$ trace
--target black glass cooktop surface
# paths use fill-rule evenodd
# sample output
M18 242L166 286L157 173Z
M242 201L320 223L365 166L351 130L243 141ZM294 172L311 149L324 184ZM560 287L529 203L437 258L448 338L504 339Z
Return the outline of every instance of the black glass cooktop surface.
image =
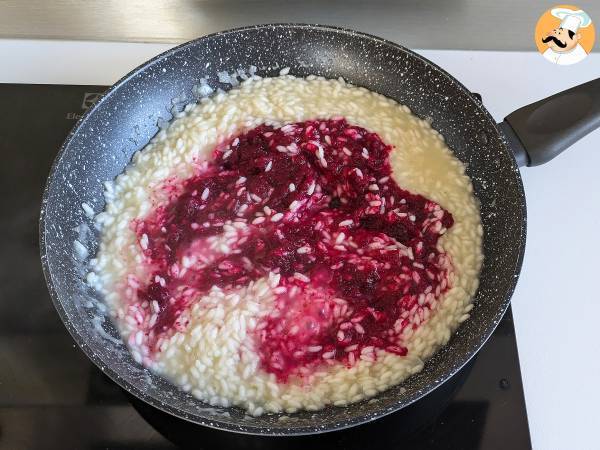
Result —
M510 309L479 355L451 380L433 393L410 407L373 423L334 433L289 439L261 438L214 431L177 420L130 397L94 366L76 346L55 312L45 285L39 258L38 219L43 186L53 159L64 138L80 116L106 87L99 86L25 85L0 85L0 151L3 157L0 166L0 239L2 251L0 259L0 449L171 449L176 445L200 449L240 448L249 449L276 448L378 449L527 449L531 447L512 317Z

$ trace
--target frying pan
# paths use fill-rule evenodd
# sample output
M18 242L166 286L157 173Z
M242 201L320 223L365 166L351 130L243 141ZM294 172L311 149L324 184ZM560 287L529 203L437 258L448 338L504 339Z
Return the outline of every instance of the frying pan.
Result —
M129 392L153 406L191 422L230 431L268 435L294 435L336 430L370 421L409 405L438 387L458 371L488 339L505 312L518 279L524 252L526 232L526 205L518 165L537 165L545 162L600 125L600 78L516 111L497 125L477 96L436 65L405 48L376 37L344 29L309 25L282 24L251 27L213 34L179 46L151 60L121 79L85 114L67 138L54 163L45 189L40 222L41 258L49 290L59 315L79 346L100 369ZM97 213L104 209L103 183L122 173L134 153L142 148L158 130L157 123L170 119L172 113L196 99L194 87L205 77L212 88L230 89L232 85L219 83L217 73L256 66L258 76L277 76L281 68L288 67L295 76L319 75L329 78L341 77L407 105L416 115L429 119L467 169L480 204L484 233L484 261L471 318L462 324L448 344L427 362L423 371L375 397L343 408L329 407L320 411L295 413L290 420L282 421L277 413L252 418L238 408L213 407L200 401L134 362L110 320L100 295L85 284L86 264L97 249L99 234L81 206L84 202Z

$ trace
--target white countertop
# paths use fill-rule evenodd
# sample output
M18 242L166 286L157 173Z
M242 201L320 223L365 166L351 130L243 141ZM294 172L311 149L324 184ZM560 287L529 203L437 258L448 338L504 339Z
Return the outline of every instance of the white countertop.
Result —
M512 302L532 441L535 449L586 449L598 446L600 391L596 386L600 375L600 361L594 329L600 316L600 298L593 285L600 263L600 190L598 172L600 165L600 129L580 141L565 153L546 165L522 170L528 205L528 240L521 277ZM539 54L529 52L440 51L425 50L419 52L458 78L470 89L481 94L485 104L497 121L518 107L577 84L600 76L600 54L592 54L584 62L571 66L556 66L545 61ZM135 66L172 46L168 44L145 44L49 41L0 40L0 83L111 84Z

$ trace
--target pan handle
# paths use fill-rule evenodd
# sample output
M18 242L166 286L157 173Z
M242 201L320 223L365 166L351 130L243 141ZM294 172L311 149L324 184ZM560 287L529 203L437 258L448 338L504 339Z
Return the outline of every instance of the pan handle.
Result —
M600 126L600 77L516 110L510 114L498 125L514 151L515 157L519 166L535 166L548 162L577 141Z

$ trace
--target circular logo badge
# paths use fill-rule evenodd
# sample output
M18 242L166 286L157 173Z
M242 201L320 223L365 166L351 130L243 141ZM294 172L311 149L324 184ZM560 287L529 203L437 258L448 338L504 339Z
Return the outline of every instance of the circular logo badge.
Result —
M570 65L582 61L593 48L595 37L595 29L592 20L588 14L577 6L569 5L558 5L543 13L537 23L535 31L535 42L538 49L545 59L555 64L562 65Z

